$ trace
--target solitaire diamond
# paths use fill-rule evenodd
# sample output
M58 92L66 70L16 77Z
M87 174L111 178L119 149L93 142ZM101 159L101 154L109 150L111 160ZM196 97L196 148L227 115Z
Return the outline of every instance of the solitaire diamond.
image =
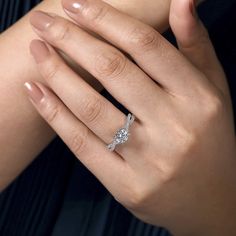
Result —
M130 125L132 124L135 119L135 116L130 113L129 113L127 117L126 122L123 128L120 128L116 133L113 138L113 140L109 145L108 143L107 147L110 151L114 151L116 145L124 143L128 140L128 136L130 135L129 130Z
M121 129L116 132L118 133L116 133L114 138L116 143L119 144L126 142L128 139L128 134L129 136L127 129L123 128L121 128Z

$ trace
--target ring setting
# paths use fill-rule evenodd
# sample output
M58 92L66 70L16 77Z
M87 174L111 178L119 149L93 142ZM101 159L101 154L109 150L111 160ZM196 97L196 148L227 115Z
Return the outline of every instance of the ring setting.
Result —
M127 117L125 125L117 131L113 138L113 140L109 145L108 143L107 147L110 151L114 151L116 145L122 144L128 141L128 136L130 135L129 130L130 125L132 124L135 119L135 116L133 114L129 113Z

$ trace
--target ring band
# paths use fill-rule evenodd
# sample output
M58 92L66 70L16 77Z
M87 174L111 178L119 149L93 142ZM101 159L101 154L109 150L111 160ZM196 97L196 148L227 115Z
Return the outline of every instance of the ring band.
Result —
M125 123L124 127L120 128L116 133L113 138L113 140L109 145L108 143L107 147L110 151L114 151L114 150L117 144L118 145L124 143L128 140L128 136L130 135L129 130L130 125L132 124L135 119L135 116L133 114L129 113L127 117L126 123Z

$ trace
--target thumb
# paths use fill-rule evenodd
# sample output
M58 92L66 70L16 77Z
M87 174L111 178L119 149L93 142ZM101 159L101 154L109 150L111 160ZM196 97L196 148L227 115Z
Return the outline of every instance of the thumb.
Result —
M195 0L172 0L171 4L170 13L169 19L171 28L175 35L178 45L179 49L199 70L203 72L212 83L225 94L229 94L229 90L228 87L223 70L218 60L214 49L210 39L207 31L203 24L199 18L197 12L195 8Z

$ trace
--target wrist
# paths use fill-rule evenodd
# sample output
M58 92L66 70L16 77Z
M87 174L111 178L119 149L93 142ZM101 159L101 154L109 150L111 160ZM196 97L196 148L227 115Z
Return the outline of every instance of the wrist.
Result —
M168 28L168 20L170 5L171 0L167 0L163 1L159 0L155 1L151 0L128 0L130 1L124 0L103 0L106 2L110 4L114 7L140 20L145 23L150 25L157 29L160 32L162 32Z
M234 214L230 214L223 219L222 218L224 217L220 217L217 219L211 219L205 220L207 221L202 224L196 225L189 228L189 226L182 223L181 224L181 228L177 228L180 226L178 226L174 229L169 229L172 234L172 235L177 236L213 236L220 235L235 236L236 234L236 227L235 223L236 217L235 212Z
M225 176L221 176L218 180L219 184L217 189L215 189L211 186L209 186L208 195L205 199L205 201L199 202L199 206L192 211L193 212L188 212L188 216L184 216L181 220L181 213L178 219L171 224L169 228L167 227L174 236L214 236L219 235L236 236L236 227L235 223L236 219L236 175L235 171L236 165L236 161L232 160L227 168L227 173L225 173Z

